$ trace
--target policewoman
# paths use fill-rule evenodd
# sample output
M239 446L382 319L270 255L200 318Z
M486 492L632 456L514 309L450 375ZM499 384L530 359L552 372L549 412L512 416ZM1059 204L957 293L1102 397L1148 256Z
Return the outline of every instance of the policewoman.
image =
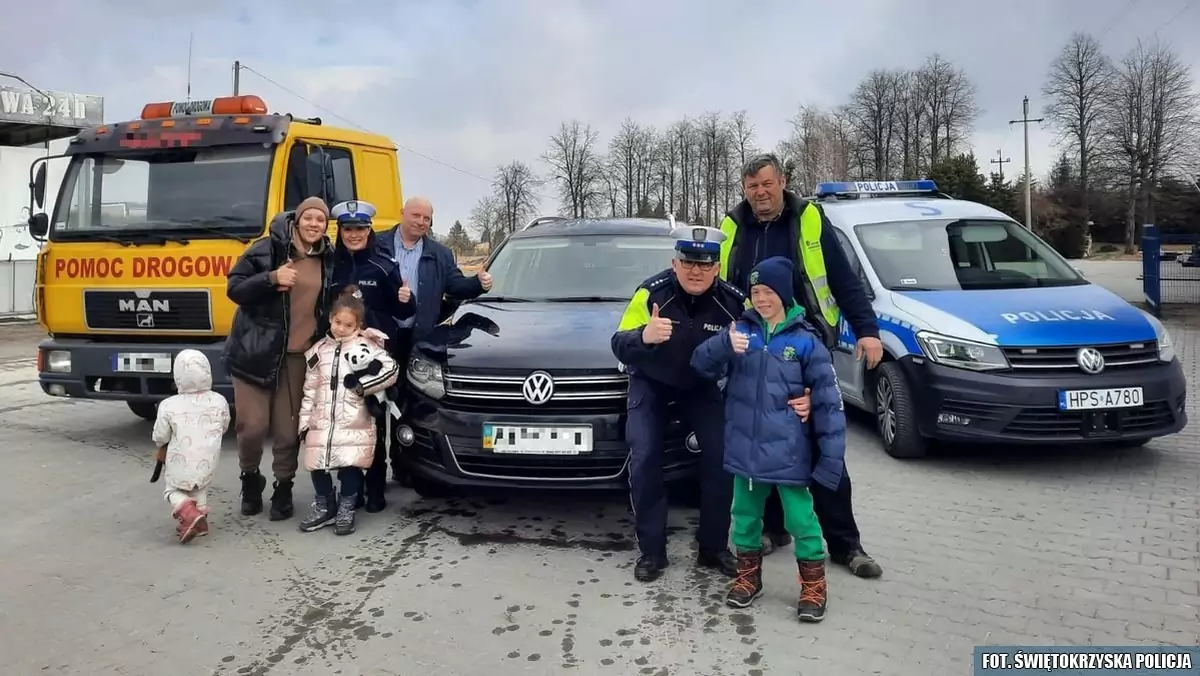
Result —
M411 292L402 281L397 267L391 259L379 251L375 241L376 235L371 226L377 209L371 204L359 199L336 204L331 210L331 218L335 220L337 229L330 297L336 298L346 286L353 284L361 290L366 311L367 326L384 332L392 343L396 342L397 321L411 317L416 307ZM365 489L365 509L374 514L386 508L384 493L386 482L387 447L390 442L381 412L377 427L376 446L373 464L366 474Z
M736 559L728 548L732 479L723 469L724 404L719 385L700 378L690 365L693 352L704 340L728 327L742 313L746 295L717 278L723 233L711 228L686 226L673 229L676 253L670 268L642 282L634 293L612 338L613 353L629 372L628 410L626 436L631 449L630 488L640 555L635 566L635 578L643 582L657 579L668 564L666 553L668 505L663 469L664 430L669 421L667 405L673 401L686 426L693 431L701 449L700 472L701 510L697 538L699 545L697 564L732 577L737 573Z

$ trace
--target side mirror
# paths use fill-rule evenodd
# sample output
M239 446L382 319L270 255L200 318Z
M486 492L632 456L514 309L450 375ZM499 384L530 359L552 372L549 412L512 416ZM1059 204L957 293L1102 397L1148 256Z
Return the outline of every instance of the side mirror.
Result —
M47 174L47 166L46 162L40 163L30 184L31 192L34 202L39 210L44 207L46 188Z
M49 231L49 218L45 212L39 212L30 216L27 222L30 235L36 240L40 241L44 241Z

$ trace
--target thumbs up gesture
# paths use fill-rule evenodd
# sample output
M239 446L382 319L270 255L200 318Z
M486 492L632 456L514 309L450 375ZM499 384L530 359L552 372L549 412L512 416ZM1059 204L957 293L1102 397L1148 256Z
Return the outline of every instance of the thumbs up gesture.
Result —
M659 315L660 310L658 305L654 303L650 320L643 330L642 335L643 341L648 344L659 344L664 343L670 339L672 332L672 321Z
M276 286L279 291L285 291L289 290L295 285L298 275L297 271L293 268L291 260L289 260L277 269L274 274Z
M482 288L486 291L490 290L493 282L491 274L485 270L481 270L476 274L479 280Z
M406 304L411 300L412 292L407 279L402 279L402 284L398 291L397 298L401 304Z
M730 340L733 351L737 354L744 354L747 350L749 346L749 336L744 333L740 332L737 328L736 322L730 324Z

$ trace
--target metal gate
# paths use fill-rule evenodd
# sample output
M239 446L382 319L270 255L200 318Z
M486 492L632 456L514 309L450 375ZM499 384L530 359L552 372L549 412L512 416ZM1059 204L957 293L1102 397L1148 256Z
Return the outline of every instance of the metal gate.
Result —
M1177 304L1200 305L1200 235L1161 234L1155 225L1144 225L1142 240L1142 277L1144 294L1147 306L1155 315L1160 315L1164 305ZM1164 250L1164 245L1172 247Z
M32 316L36 312L35 301L36 260L0 260L0 319L7 319Z

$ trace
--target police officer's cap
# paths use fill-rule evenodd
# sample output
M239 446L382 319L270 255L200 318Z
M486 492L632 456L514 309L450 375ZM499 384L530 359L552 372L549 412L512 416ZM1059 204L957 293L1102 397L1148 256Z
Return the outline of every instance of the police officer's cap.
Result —
M370 227L377 208L368 202L359 200L351 200L338 203L332 208L330 213L339 227Z
M673 229L671 234L676 240L675 250L677 259L686 261L705 262L716 262L720 261L721 244L726 238L726 234L718 229L700 226L680 226Z

